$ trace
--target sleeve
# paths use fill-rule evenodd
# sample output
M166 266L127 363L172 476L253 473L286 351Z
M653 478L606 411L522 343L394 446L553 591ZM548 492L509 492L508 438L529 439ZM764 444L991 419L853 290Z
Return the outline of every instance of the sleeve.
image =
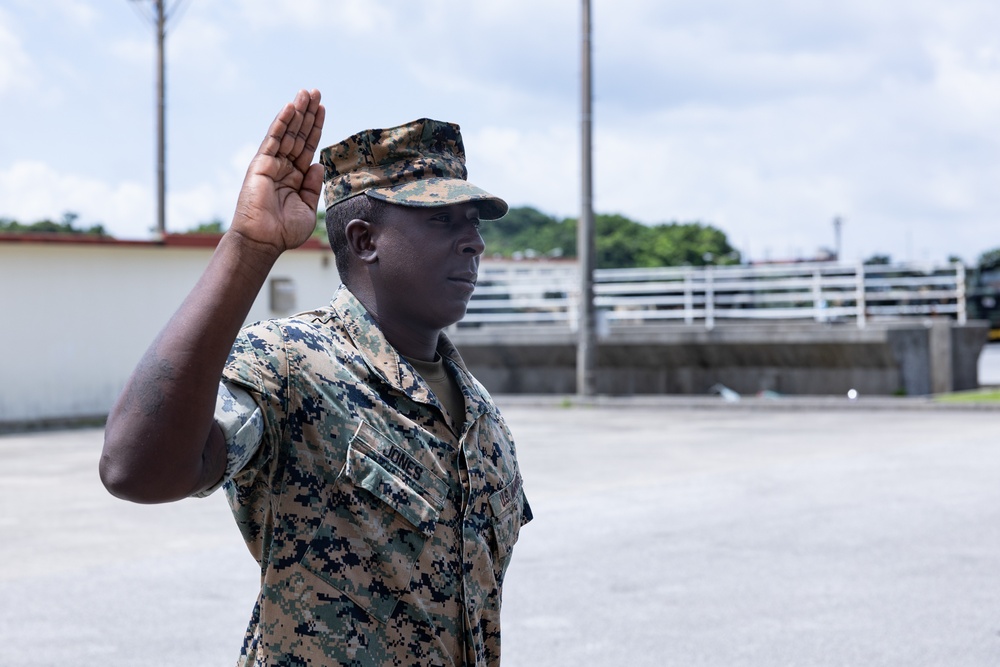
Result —
M210 488L195 494L195 497L207 497L242 470L257 452L262 442L264 430L261 409L247 391L233 383L224 380L219 383L214 419L224 432L227 455L227 462L225 472L221 479Z

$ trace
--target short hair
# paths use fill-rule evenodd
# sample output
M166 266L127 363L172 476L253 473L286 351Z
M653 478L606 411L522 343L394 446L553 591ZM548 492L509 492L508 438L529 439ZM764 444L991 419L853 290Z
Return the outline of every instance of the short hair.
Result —
M346 285L348 281L348 268L351 254L346 237L346 226L351 220L360 219L377 224L381 221L384 209L389 205L385 202L369 197L364 193L339 202L326 209L325 223L329 242L334 253L336 265L342 282Z

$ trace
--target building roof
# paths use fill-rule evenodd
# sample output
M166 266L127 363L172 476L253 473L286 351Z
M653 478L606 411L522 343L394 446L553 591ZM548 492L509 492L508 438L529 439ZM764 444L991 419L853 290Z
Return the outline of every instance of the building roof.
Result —
M123 246L215 248L221 239L221 234L167 234L160 240L117 239L112 237L81 234L49 233L0 233L0 244L46 244L92 246ZM317 238L311 238L296 249L330 251L329 245Z

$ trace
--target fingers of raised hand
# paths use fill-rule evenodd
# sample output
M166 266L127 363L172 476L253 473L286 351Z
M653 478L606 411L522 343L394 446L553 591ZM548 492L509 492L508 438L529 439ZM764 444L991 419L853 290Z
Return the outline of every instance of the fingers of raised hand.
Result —
M260 153L289 161L298 171L305 172L309 167L318 144L326 111L320 103L320 93L315 90L308 92L302 89L296 96L293 102L286 104L272 123L265 139L260 148Z
M325 107L318 103L318 96L315 110L308 115L304 124L299 133L303 141L303 145L295 163L296 167L303 172L307 171L312 163L313 157L318 149L325 118Z

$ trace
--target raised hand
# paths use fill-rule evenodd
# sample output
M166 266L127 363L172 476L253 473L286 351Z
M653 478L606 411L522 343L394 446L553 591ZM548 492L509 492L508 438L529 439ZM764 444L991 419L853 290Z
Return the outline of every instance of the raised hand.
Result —
M276 116L248 169L239 197L234 218L230 231L277 253L302 245L310 236L316 225L316 211L322 186L323 167L312 162L320 140L326 109L320 102L320 92L302 90Z
M278 255L307 241L316 224L316 210L322 183L322 166L312 162L320 137L325 114L318 91L302 91L278 113L248 170L230 230L223 236L204 273L138 364L108 418L100 477L113 494L139 502L161 502L183 498L218 481L226 467L225 439L213 416L218 382L231 347Z

